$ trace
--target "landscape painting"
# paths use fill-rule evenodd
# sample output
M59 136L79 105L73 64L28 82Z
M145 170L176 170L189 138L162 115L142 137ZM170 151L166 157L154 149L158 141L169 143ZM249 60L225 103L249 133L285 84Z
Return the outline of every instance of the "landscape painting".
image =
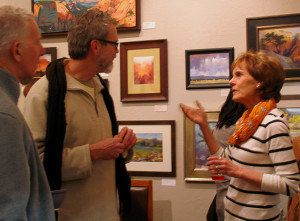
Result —
M132 159L131 161L126 163L126 167L128 172L130 176L165 176L172 177L176 176L176 162L175 139L175 120L163 121L165 120L150 120L146 121L118 121L119 131L121 131L125 126L133 130L137 138L136 144L133 148L133 154L130 150L128 153L128 157Z
M257 39L258 37L257 51L262 50L273 55L278 59L285 69L300 69L300 23L295 25L275 26L270 26L258 27L258 34Z
M134 84L153 84L154 82L154 56L145 56L141 57L135 57L133 58L134 70Z
M196 84L217 83L225 83L229 81L229 64L228 60L229 58L227 53L214 53L210 54L207 54L191 55L190 68L190 72L191 84Z
M300 136L300 108L280 108L280 109L284 114L288 121L289 129L290 127L290 134L292 138L294 138Z
M194 50L186 51L186 70L187 74L186 79L187 89L202 88L214 88L229 87L229 81L231 77L231 71L230 67L233 60L233 48L226 49L216 49L198 50Z
M34 16L42 34L62 34L66 34L75 18L79 16L83 13L87 11L92 9L96 9L101 11L110 13L112 17L116 19L118 23L117 26L118 30L127 30L139 28L139 17L136 15L139 13L137 3L141 0L33 0L33 12Z
M162 135L161 133L153 134L142 134L138 133L136 134L137 140L136 145L133 147L134 151L133 162L163 162L163 154L162 139Z
M207 165L206 167L207 162L207 158L211 155L210 154L208 147L206 143L202 132L200 128L199 124L195 124L195 169L202 169L207 170ZM215 122L209 122L210 129L213 130L216 126L217 123Z

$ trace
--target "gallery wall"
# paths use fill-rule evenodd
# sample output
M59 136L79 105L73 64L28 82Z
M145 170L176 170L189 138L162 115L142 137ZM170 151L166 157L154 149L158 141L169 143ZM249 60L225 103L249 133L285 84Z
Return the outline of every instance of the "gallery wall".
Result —
M152 120L175 120L176 124L176 177L132 177L136 179L148 179L153 180L154 221L192 221L205 220L207 211L215 193L215 187L214 183L194 182L187 183L184 179L184 128L183 115L178 105L181 101L189 105L195 105L195 100L199 100L202 105L209 111L215 111L219 110L227 95L229 89L200 89L186 90L185 81L186 74L185 67L185 50L234 47L235 57L246 50L246 18L286 14L299 13L300 9L300 0L251 0L214 0L210 1L198 0L181 1L177 0L141 0L141 22L154 22L155 27L151 29L143 29L139 32L119 34L119 42L142 41L146 40L167 39L168 43L168 84L169 100L162 102L144 102L124 103L120 101L120 56L115 59L113 72L108 76L111 93L115 102L116 112L119 120L126 121L133 120L137 121ZM57 57L68 57L66 37L50 37L42 39L43 47L57 47ZM300 82L294 81L285 83L282 91L284 95L300 94L299 89ZM31 10L31 0L1 0L0 5L11 4ZM289 100L280 102L281 106L296 107L300 106L299 100ZM167 110L162 112L156 105L160 105Z

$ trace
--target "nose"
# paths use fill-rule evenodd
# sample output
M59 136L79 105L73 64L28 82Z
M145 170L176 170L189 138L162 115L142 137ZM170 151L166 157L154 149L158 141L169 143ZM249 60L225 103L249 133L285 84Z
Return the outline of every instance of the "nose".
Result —
M43 46L40 44L40 56L44 55L46 52Z
M234 77L232 77L229 82L229 83L231 86L234 85Z

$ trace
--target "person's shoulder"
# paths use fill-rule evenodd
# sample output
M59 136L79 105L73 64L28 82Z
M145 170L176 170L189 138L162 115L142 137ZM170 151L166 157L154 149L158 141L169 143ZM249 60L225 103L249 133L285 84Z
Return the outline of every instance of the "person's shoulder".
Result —
M43 96L47 96L48 92L48 80L46 76L44 76L42 77L34 83L29 91L27 96L30 96L38 94L39 95Z
M286 118L285 117L283 112L281 112L278 108L274 108L276 109L271 110L266 116L263 120L261 124L262 126L271 128L274 127L281 127L288 128L288 123Z
M274 108L274 109L270 111L267 115L264 120L268 121L277 120L282 121L284 122L285 120L284 113L280 110L278 108Z
M0 108L0 112L1 116L6 116L6 117L10 116L12 118L18 118L19 116L19 110L18 108L12 99L0 88L0 104L1 102Z

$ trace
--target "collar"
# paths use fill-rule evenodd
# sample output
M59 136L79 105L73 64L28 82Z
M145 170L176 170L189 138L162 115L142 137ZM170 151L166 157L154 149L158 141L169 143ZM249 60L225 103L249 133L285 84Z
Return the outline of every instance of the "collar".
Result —
M7 93L16 104L17 104L20 93L20 87L19 82L16 77L5 70L1 68L0 69L0 88L5 91L7 92Z
M95 99L95 94L99 94L102 89L103 91L104 87L99 80L100 79L96 76L95 76L92 78L95 86L95 88L91 88L83 84L75 78L67 73L66 72L67 85L67 89L68 91L75 90L79 90L84 91L90 95L91 97Z

